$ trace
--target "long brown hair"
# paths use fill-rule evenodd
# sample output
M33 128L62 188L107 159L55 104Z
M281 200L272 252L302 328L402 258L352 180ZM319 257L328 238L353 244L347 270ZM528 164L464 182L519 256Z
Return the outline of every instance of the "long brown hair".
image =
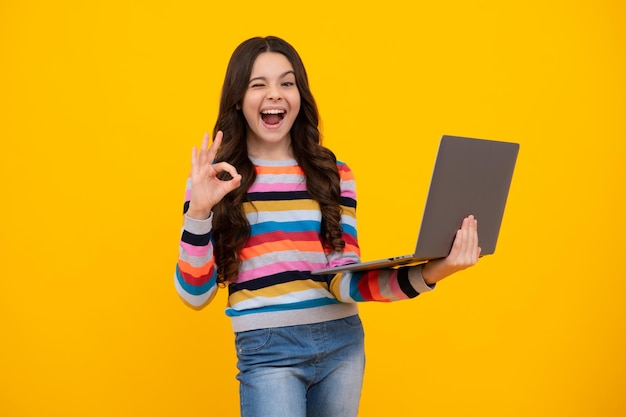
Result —
M243 203L247 198L247 192L256 177L254 166L248 156L246 140L247 124L242 111L238 108L246 92L253 65L259 54L266 52L274 52L283 54L293 67L301 102L300 110L291 129L291 145L295 159L305 173L308 194L319 203L322 215L321 230L321 240L325 248L341 252L345 246L341 230L340 183L335 154L321 145L318 108L309 87L308 78L304 65L297 51L287 42L276 36L250 38L240 44L233 53L228 65L222 90L218 117L213 132L213 138L220 129L223 133L222 144L216 156L216 161L226 161L235 166L244 179L241 186L228 194L214 208L213 234L215 241L214 253L218 271L218 284L236 280L241 263L239 254L250 234L250 225L243 211Z

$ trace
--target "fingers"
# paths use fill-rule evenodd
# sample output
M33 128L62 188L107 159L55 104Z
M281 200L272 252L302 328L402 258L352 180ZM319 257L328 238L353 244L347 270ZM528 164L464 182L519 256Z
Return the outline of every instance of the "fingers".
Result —
M473 256L476 252L476 248L478 245L478 240L477 221L472 214L465 219L468 223L468 249Z
M242 176L238 174L236 174L231 180L221 182L224 184L226 193L228 193L234 190L240 186L242 180Z
M212 163L219 148L223 134L220 130L210 147L209 144L210 137L208 133L204 134L202 143L199 152L195 146L194 146L192 150L192 163L201 164Z
M478 245L477 220L471 215L463 220L461 227L457 232L450 255L451 261L460 266L469 266L474 264L478 261L478 257L480 253L480 249Z
M478 247L478 233L477 220L471 215L463 219L461 226L457 231L450 254L445 258L430 261L425 264L422 271L425 281L430 284L434 283L459 271L463 270L476 264L481 251L480 247Z
M198 156L198 162L197 160L198 165L204 165L211 162L211 160L208 156L208 152L209 134L205 133L203 137L203 139Z
M478 255L479 251L478 244L478 230L477 221L472 214L464 219L464 224L462 228L464 231L464 246L463 248L465 252L464 254L466 261L471 265L475 264L478 260Z
M204 134L203 140L199 150L194 146L192 149L192 155L191 159L192 167L192 175L198 180L204 178L211 179L215 179L220 172L225 172L229 173L232 179L228 181L222 181L224 186L228 183L229 191L238 187L241 182L241 176L233 165L223 161L214 163L217 152L221 144L223 136L223 132L219 130L212 144L209 146L210 137L208 133Z
M230 164L226 162L219 162L212 165L216 173L224 172L228 172L231 176L233 179L237 177L242 177L238 173L235 167Z
M195 145L192 149L191 161L192 169L193 170L198 164L198 152L196 147Z
M207 152L207 157L210 162L213 162L214 160L221 143L223 137L223 133L222 131L218 131L214 140ZM205 133L205 139L208 144L209 135Z
M212 164L214 160L222 140L223 132L219 131L217 134L215 139L211 145L209 146L210 137L208 133L204 134L202 143L199 150L194 146L192 149L192 159L191 157L192 168L202 166L208 164Z

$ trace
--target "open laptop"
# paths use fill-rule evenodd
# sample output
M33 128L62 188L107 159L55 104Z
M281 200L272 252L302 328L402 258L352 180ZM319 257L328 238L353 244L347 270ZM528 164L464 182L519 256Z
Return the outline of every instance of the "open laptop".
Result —
M478 221L479 246L481 247L481 256L494 253L520 145L516 143L444 135L441 139L435 163L414 254L386 258L381 260L357 263L312 271L313 275L332 274L345 271L359 271L394 267L410 264L415 264L445 257L449 254L456 232L460 228L463 218L473 214Z

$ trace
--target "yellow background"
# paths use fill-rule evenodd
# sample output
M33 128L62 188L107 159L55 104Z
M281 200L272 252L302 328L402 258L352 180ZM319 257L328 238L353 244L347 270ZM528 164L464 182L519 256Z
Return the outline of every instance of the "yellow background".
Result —
M624 224L626 133L626 13L622 2L535 0L523 2L484 1L386 2L271 2L31 1L4 0L0 5L0 211L0 416L237 416L238 406L235 360L230 324L224 315L225 293L202 312L191 311L177 297L173 285L183 193L191 149L213 125L226 63L234 47L249 36L275 34L293 43L304 59L321 112L326 144L352 167L358 177L360 236L364 259L411 251L440 135L449 134L520 142L521 149L496 254L441 284L435 292L409 302L362 305L368 360L360 416L626 416Z

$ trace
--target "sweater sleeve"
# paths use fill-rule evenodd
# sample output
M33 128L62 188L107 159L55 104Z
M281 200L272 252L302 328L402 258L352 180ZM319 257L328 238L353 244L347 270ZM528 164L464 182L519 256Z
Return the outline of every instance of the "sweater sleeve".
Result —
M175 271L174 282L177 292L184 301L194 308L201 308L209 303L214 298L217 291L217 277L213 252L212 222L213 214L207 220L198 220L190 218L186 215L189 205L191 186L191 180L188 178L186 190L183 217L183 223L179 248L179 256Z
M422 275L422 265L402 267L396 269L385 269L362 272L349 272L339 273L331 277L329 285L331 293L341 302L381 301L386 302L413 298L422 293L432 290L435 286L426 284ZM341 196L343 237L346 244L343 252L332 252L327 254L329 266L337 266L360 262L360 249L358 243L356 220L356 187L353 173L345 163L338 164L341 182Z
M384 269L361 272L352 272L338 273L330 281L330 292L341 302L356 302L375 301L386 302L403 300L417 297L421 293L431 291L435 286L426 284L421 273L422 265L402 267L396 269Z

